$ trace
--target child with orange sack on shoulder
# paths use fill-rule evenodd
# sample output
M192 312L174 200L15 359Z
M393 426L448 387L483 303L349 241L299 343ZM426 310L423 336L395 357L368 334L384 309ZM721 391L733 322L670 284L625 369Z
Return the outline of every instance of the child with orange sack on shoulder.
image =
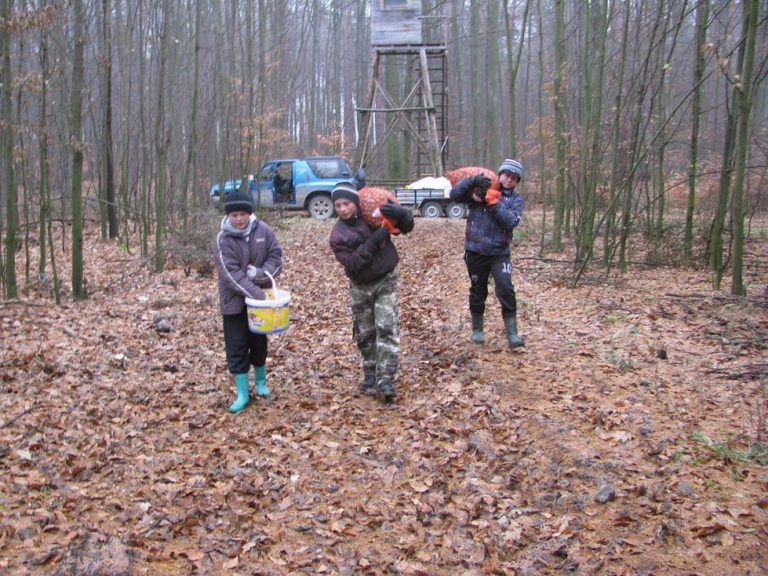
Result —
M374 229L366 222L361 213L358 189L363 187L350 182L340 182L333 190L331 196L335 210L339 217L331 232L330 247L337 261L342 265L349 280L349 291L351 303L354 339L362 357L363 378L360 389L363 394L372 395L379 394L385 402L392 402L396 396L394 380L399 367L400 345L397 306L397 293L398 277L396 269L399 257L388 228L406 234L414 228L414 219L411 211L394 203L384 203L378 208L386 224Z
M268 348L267 335L250 332L249 328L245 298L264 300L268 297L262 288L272 284L268 274L274 277L280 270L283 263L281 246L273 230L254 214L254 205L250 195L237 189L225 195L224 202L225 214L214 242L214 257L217 268L220 308L223 319L223 328L228 371L234 376L237 398L228 408L231 413L241 412L249 404L249 370L252 365L256 395L264 397L271 393L267 386L266 363Z
M504 159L498 170L499 188L491 188L491 180L487 175L479 174L466 177L456 183L449 193L453 200L467 203L468 209L465 237L465 261L470 279L469 303L472 325L472 343L484 344L484 322L485 304L488 294L488 279L493 276L496 296L500 303L509 347L513 349L524 346L524 340L518 335L516 294L511 277L510 245L514 228L520 224L523 214L523 197L514 189L523 178L523 165L515 159Z

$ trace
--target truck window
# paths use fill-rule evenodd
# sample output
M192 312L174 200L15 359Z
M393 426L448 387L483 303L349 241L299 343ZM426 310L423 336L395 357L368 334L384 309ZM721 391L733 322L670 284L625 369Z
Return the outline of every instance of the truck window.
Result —
M342 178L350 176L350 169L346 162L342 160L333 158L326 159L317 159L309 160L308 163L315 175L319 178Z
M262 169L260 177L262 181L266 180L270 180L274 177L275 169L275 164L269 164Z

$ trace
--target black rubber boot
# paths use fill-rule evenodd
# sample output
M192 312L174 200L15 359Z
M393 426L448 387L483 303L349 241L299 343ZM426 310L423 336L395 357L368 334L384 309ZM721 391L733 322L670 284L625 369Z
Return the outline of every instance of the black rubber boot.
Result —
M508 342L510 349L513 349L524 346L524 342L522 338L518 335L517 328L517 322L516 317L508 317L504 319Z
M376 395L377 390L376 383L375 374L373 373L365 372L363 380L360 385L360 392L365 395Z
M479 344L481 345L485 343L484 332L484 315L479 313L471 313L472 327L472 337L471 339L474 344Z
M390 378L385 377L380 380L378 384L378 388L380 393L382 397L385 402L389 403L393 401L395 397L395 391L394 386Z

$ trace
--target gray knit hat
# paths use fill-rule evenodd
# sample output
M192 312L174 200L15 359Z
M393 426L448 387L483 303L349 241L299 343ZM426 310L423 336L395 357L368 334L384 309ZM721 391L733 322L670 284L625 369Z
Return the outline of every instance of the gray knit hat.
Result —
M236 211L243 211L252 214L254 210L253 200L249 194L238 189L236 189L226 194L224 201L224 209L226 214Z
M497 172L498 175L501 175L505 171L517 176L519 180L522 180L524 172L522 164L518 161L513 159L505 159L501 164Z
M353 202L359 206L359 196L356 185L354 183L346 181L341 181L335 186L331 193L331 199L333 203L340 198L344 198Z

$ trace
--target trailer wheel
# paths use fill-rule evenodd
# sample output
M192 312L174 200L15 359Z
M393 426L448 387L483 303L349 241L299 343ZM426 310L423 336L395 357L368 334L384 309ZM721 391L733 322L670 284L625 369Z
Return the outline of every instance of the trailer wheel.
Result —
M429 218L437 218L441 217L443 212L442 208L439 203L435 202L427 202L420 207L420 213L422 217Z
M460 219L465 217L466 213L466 208L465 204L459 203L450 203L447 207L446 212L449 219Z

